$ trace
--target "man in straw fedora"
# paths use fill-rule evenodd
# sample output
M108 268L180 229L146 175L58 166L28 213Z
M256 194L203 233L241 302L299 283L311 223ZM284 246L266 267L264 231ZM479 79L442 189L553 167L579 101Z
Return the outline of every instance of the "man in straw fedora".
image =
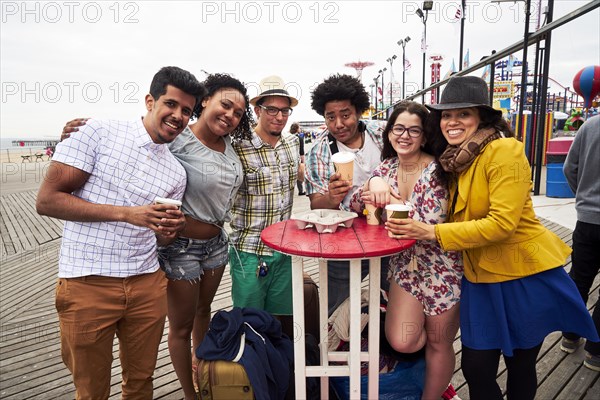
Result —
M261 231L272 224L289 218L292 211L294 189L299 163L299 141L297 136L283 132L293 108L298 104L298 100L287 92L285 82L278 76L268 76L260 82L259 94L250 100L258 119L250 140L242 140L234 143L234 147L241 160L245 178L232 207L230 265L233 305L237 307L252 307L265 310L278 317L282 324L283 332L293 338L292 308L291 257L269 249L260 239Z

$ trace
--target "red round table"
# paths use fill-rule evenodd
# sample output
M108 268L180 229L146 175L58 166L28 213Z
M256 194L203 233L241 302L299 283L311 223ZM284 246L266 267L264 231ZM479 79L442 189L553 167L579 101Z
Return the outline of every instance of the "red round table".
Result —
M350 399L360 399L360 363L368 360L368 399L378 398L380 313L379 308L379 287L381 271L381 257L398 253L414 245L415 240L401 240L390 238L382 225L375 226L367 225L364 218L360 217L355 219L351 228L339 227L335 233L319 233L313 228L301 230L293 220L283 221L267 227L261 234L262 241L271 248L285 254L296 256L292 258L293 314L294 323L297 329L294 340L295 378L296 399L306 398L306 376L321 376L322 399L327 399L329 394L328 376L350 376ZM328 317L327 272L327 259L350 260L350 352L329 351L327 341L328 335L326 322ZM305 357L303 271L302 258L319 258L319 288L321 339L321 366L306 366ZM361 262L364 258L369 260L369 313L368 352L360 351L361 271ZM329 365L330 361L346 361L348 365Z

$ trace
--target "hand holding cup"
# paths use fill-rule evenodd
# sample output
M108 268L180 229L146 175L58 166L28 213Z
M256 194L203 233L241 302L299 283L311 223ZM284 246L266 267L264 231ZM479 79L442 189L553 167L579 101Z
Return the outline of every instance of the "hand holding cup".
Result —
M352 183L353 178L353 174L354 162L355 157L354 153L342 151L332 155L332 162L334 163L335 171L341 174L341 179L348 181Z
M393 218L398 219L404 219L408 218L411 208L409 204L389 204L385 207L386 211L387 220L389 221ZM396 237L392 232L388 231L388 236L391 237Z

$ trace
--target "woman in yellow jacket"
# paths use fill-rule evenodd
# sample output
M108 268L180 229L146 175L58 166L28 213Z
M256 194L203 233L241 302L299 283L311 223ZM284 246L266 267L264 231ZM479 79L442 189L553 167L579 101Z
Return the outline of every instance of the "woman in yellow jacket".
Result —
M513 138L514 134L500 112L490 107L487 83L478 77L454 77L448 83L439 104L430 106L433 135L445 149L440 161L444 169L455 176L450 184L451 202L448 223L432 225L409 219L393 219L386 224L387 229L402 238L438 241L444 250L462 250L464 266L460 310L463 373L468 384L471 399L502 399L502 393L496 381L500 355L503 354L507 369L507 399L534 399L537 387L536 359L546 334L555 331L573 331L592 340L598 340L592 320L574 285L562 267L571 249L536 219L531 198L531 170L524 153L524 145Z

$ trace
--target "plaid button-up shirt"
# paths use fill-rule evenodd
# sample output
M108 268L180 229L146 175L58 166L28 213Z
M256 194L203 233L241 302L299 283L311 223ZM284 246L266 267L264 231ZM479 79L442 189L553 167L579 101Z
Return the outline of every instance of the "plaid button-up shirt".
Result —
M305 157L305 179L306 191L308 195L316 193L320 194L324 194L328 192L328 186L330 178L335 172L335 168L331 159L332 154L330 149L328 136L329 131L325 130ZM382 135L386 122L384 121L363 121L366 125L366 132L381 151L383 146ZM379 164L380 160L378 158L369 168L372 172ZM340 208L349 211L349 208L340 202Z
M241 161L244 173L244 179L236 197L232 210L232 220L230 224L233 232L230 236L232 243L237 250L260 255L272 255L272 250L264 245L260 239L260 235L263 229L277 222L289 219L292 210L294 189L296 182L299 159L299 141L297 136L283 133L275 148L265 142L254 132L251 140L235 141L233 145Z

